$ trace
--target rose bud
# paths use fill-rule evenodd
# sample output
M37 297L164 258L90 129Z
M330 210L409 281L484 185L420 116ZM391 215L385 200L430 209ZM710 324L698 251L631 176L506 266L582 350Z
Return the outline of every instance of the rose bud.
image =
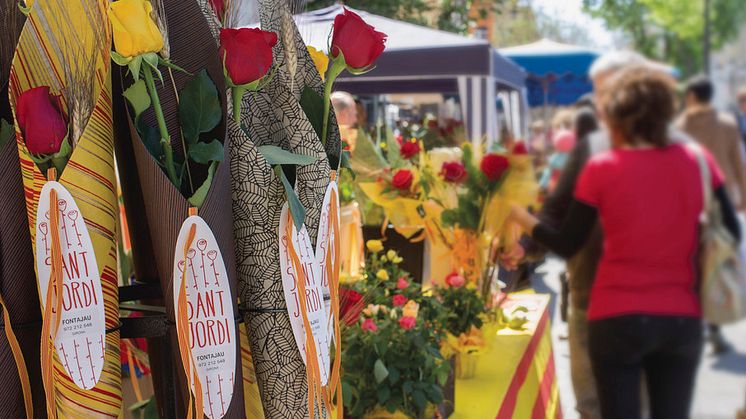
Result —
M490 182L497 182L509 168L509 162L507 158L497 154L491 153L484 156L480 164L480 169Z
M419 154L421 150L419 143L416 141L407 141L402 144L400 148L400 153L401 157L408 160L411 159Z
M406 169L401 169L395 173L392 179L392 186L397 189L403 191L409 191L413 183L414 179L412 172Z
M57 100L49 92L50 88L46 86L41 86L24 91L17 99L17 119L27 148L30 153L37 155L46 155L58 153L66 136L68 130Z
M247 85L260 79L266 75L271 67L273 59L272 49L277 42L277 34L254 28L243 28L239 29L220 29L220 56L224 63L226 72L232 85L237 86Z
M440 174L443 177L445 181L453 183L460 183L464 181L468 176L464 165L460 162L444 162Z
M336 16L334 21L333 30L331 54L334 59L338 58L341 53L344 58L347 67L354 69L364 69L372 65L385 49L385 42L387 35L377 31L371 26L366 23L359 15L344 8L344 13Z
M153 8L149 0L119 0L110 4L108 13L112 26L112 34L114 42L115 51L123 57L129 58L148 53L157 53L163 49L164 41L163 37L151 15Z

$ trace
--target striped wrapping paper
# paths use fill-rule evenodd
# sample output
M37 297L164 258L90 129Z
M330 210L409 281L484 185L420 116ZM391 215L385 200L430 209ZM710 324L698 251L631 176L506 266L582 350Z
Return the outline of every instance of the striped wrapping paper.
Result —
M224 78L216 44L207 21L197 1L163 0L170 46L170 61L189 72L169 71L161 66L164 83L156 83L175 155L183 155L175 89L180 91L189 80L202 69L206 70L218 89L224 118L211 133L211 138L224 139L225 157L216 170L210 190L199 212L215 236L225 263L231 290L235 302L237 297L236 272L233 245L233 228L230 216L230 172L227 160L232 144L225 131L226 105ZM174 251L180 227L187 217L189 205L186 199L173 185L143 144L129 116L115 119L121 125L121 143L117 145L117 156L126 210L128 214L130 232L133 239L133 251L136 274L141 281L151 281L158 277L164 297L163 301L170 322L175 322L172 283ZM158 379L171 373L152 363L153 376L159 403L172 403L175 396L180 402L176 413L177 417L185 417L189 396L186 376L183 371L175 327L171 334L171 348L175 370L177 394L162 394ZM224 418L245 418L242 385L239 340L236 340L236 377L232 399ZM120 69L117 89L125 90L133 81L124 75L125 69ZM151 108L142 115L151 126L157 126ZM149 342L149 352L165 350L154 339ZM116 109L126 110L124 99L118 95ZM192 174L201 168L191 165ZM239 312L234 304L234 314Z
M87 391L81 389L67 376L55 352L54 367L57 414L61 417L89 418L116 417L121 415L121 395L119 354L117 266L116 255L116 221L117 213L114 166L110 76L109 71L109 42L105 42L96 63L93 100L96 105L67 166L59 180L73 195L85 220L94 248L104 296L106 336L104 368L97 386ZM46 85L54 92L60 92L65 86L62 69L62 59L54 51L52 37L72 39L71 30L77 31L78 35L96 30L109 31L104 12L99 22L89 22L83 13L83 5L105 9L107 2L96 0L64 3L74 20L62 27L54 16L60 13L61 4L50 1L35 4L22 31L11 70L9 99L14 110L17 96L29 88ZM31 240L35 240L35 217L40 191L45 182L45 178L30 158L20 131L16 123L16 133ZM34 407L43 410L43 404ZM108 31L104 38L110 39Z

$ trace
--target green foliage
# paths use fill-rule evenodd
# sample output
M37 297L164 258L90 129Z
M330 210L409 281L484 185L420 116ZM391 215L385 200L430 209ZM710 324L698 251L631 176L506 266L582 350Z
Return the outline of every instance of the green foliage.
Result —
M635 48L646 55L661 60L672 62L683 71L684 75L690 75L701 70L703 63L703 40L705 29L703 0L583 0L583 10L592 16L604 20L608 28L621 30L630 37ZM711 47L715 50L731 39L737 34L746 15L746 3L742 0L710 0L710 11Z
M350 414L358 417L381 406L391 412L399 410L414 418L424 417L427 406L440 403L443 399L442 388L451 367L440 354L440 343L443 336L445 313L441 304L432 294L423 294L420 284L414 283L409 273L400 268L402 258L393 250L369 252L363 280L353 283L352 288L361 294L370 305L363 311L360 319L342 330L344 355L342 359L344 402ZM398 294L419 305L416 326L410 330L403 329L399 322L404 313L403 307L393 307L393 299ZM362 319L372 320L377 327L377 331L365 331L361 329ZM406 280L406 287L398 287L400 278Z
M0 148L1 148L14 137L15 133L13 126L4 119L0 119Z
M465 286L457 287L448 286L436 289L436 294L446 311L445 326L446 330L451 334L457 337L463 333L467 333L474 327L478 329L482 327L483 323L482 318L486 312L484 301L480 296L476 288L470 288Z
M222 118L222 114L217 89L206 70L202 70L186 84L180 94L179 113L183 134L185 139L189 145L195 144L198 140L200 134L209 132L215 128Z

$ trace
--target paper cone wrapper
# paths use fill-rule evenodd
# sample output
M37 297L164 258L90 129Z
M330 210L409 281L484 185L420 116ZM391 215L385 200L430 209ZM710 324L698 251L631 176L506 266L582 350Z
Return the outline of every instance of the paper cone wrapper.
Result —
M69 191L76 203L84 220L94 251L103 294L106 332L104 366L98 381L92 389L84 390L76 385L66 372L55 351L54 360L54 376L57 414L61 417L118 417L121 413L121 397L119 351L116 227L117 208L116 201L116 180L114 170L109 46L110 42L106 41L100 51L95 70L93 99L94 108L59 182ZM33 87L50 86L51 92L60 92L65 86L62 58L54 52L53 39L73 39L72 31L77 32L77 39L93 39L93 31L108 31L109 25L105 18L106 1L88 0L84 3L64 4L74 21L61 22L53 17L60 14L61 5L50 2L35 4L22 31L11 71L9 100L15 113L15 99L23 92ZM42 188L47 181L30 157L16 121L16 133L29 227L32 244L36 239L36 214ZM101 20L95 22L86 18L82 8L84 4L91 8L101 7ZM108 32L103 35L107 41L111 37ZM36 409L43 409L43 405L37 405ZM90 52L94 46L88 45Z
M43 408L45 399L39 360L40 354L39 346L42 320L34 268L34 258L31 246L21 172L18 163L18 153L15 141L9 141L0 150L0 201L0 211L3 221L0 225L0 291L9 312L15 334L23 354L31 386L34 406L39 406L35 411L35 417L45 417L46 413ZM0 396L0 412L4 412L10 417L25 417L23 394L18 374L9 373L0 376L0 386L5 389ZM0 368L7 372L18 371L5 333L0 333ZM7 327L1 317L3 330Z
M152 255L138 255L136 247L140 244L134 238L133 245L137 273L145 276L153 274L152 268L142 265L153 264L162 287L165 307L170 321L175 321L174 312L173 274L174 252L181 226L188 215L189 204L186 199L173 185L143 144L130 117L127 121L130 137L129 144L121 145L122 155L118 158L128 214L143 215L146 222L130 220L131 237L135 237L146 229L151 242L142 244ZM183 2L179 0L163 0L169 34L170 60L193 75L206 68L217 88L222 106L223 120L211 133L212 138L224 139L225 156L215 173L210 190L198 214L213 232L225 264L234 303L234 313L238 313L235 264L233 244L233 226L231 222L230 177L228 154L231 147L230 138L225 136L226 104L224 78L217 48L201 9L196 2ZM169 72L161 67L165 83L157 83L158 91L175 155L183 155L179 125L177 100L173 84L179 92L193 76L176 71ZM244 404L240 363L240 345L236 338L236 368L232 400L224 418L244 418ZM173 355L178 377L177 387L185 409L188 399L187 381L182 369L176 336L172 334ZM152 126L157 126L151 109L141 116ZM123 90L133 83L131 79L121 77ZM176 415L186 415L186 410ZM124 97L116 99L124 103ZM135 181L139 184L126 184Z

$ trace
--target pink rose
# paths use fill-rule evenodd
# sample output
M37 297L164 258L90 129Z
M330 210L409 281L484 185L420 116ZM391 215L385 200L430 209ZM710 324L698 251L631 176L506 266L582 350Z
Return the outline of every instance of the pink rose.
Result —
M370 318L366 318L362 323L361 328L364 331L376 332L378 328L374 320Z
M446 276L445 281L445 283L449 286L457 288L463 286L466 282L465 278L461 275L455 272Z
M408 281L407 281L406 277L400 277L397 282L397 288L401 290L406 289L409 285Z
M404 316L399 320L399 324L402 329L406 330L410 330L415 327L416 323L416 318L408 316Z
M393 301L393 306L398 307L403 306L407 303L407 299L404 295L398 294L393 297L392 303Z

